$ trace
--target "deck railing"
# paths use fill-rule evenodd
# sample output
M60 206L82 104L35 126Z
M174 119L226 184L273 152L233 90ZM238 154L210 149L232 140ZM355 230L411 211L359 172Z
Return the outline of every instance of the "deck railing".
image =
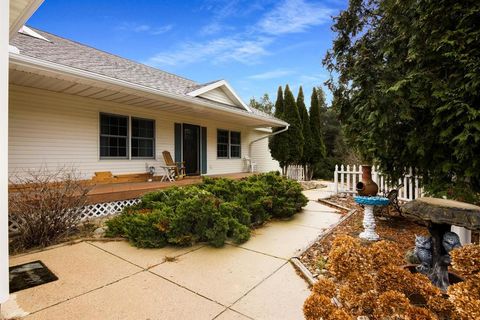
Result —
M379 188L379 194L388 193L389 190L394 189L401 185L403 186L397 190L399 190L398 199L406 201L410 201L422 196L423 196L423 189L421 185L421 178L412 174L413 170L410 168L405 176L396 183L389 181L387 177L379 171L378 166L372 166L372 180L376 182ZM336 165L334 175L334 187L335 193L356 193L356 183L362 180L362 174L361 165Z

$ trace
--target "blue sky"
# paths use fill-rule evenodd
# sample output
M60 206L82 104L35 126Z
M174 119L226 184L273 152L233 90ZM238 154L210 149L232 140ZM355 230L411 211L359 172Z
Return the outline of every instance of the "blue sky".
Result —
M329 73L323 68L321 61L334 36L330 29L332 22L331 17L347 6L347 0L314 1L310 0L254 0L248 1L232 0L182 1L98 1L87 0L77 1L46 0L26 24L34 27L170 72L177 74L201 83L219 79L226 79L247 103L252 96L259 97L268 92L273 102L276 97L276 91L279 85L289 84L296 95L299 86L304 85L305 96L309 97L313 86L322 85Z

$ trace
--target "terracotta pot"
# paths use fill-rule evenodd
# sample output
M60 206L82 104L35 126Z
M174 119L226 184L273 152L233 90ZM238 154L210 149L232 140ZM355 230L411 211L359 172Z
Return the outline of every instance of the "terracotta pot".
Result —
M377 195L378 191L378 186L372 179L371 170L372 172L372 166L368 165L362 165L362 181L357 183L356 185L356 189L359 195L362 196L373 196Z

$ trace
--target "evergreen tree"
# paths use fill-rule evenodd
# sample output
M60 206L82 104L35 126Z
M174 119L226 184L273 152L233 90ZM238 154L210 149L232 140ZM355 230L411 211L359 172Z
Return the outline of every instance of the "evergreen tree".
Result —
M271 154L274 159L278 161L282 169L282 174L285 174L285 171L287 163L287 155L285 151L287 147L286 142L285 132L272 136L269 141L269 146ZM275 117L284 120L284 98L282 88L280 85L277 92L277 97L275 105ZM272 132L277 132L284 128L274 128Z
M284 96L284 111L283 120L290 124L289 130L284 133L279 135L284 137L286 141L286 147L283 151L285 154L285 161L287 166L301 163L302 158L303 154L303 149L304 139L302 131L302 124L299 113L298 108L296 104L295 99L288 85L286 85Z
M277 99L275 103L275 111L274 113L275 117L280 118L278 119L283 119L284 109L284 97L282 89L282 86L279 86L277 92Z
M321 161L325 156L326 152L322 132L322 122L320 104L318 97L319 97L317 89L313 87L313 91L311 96L310 117L309 122L310 120L311 138L312 140L310 153L311 157L313 163L317 163Z
M304 169L304 175L306 180L310 180L311 176L310 171L308 168L312 162L313 159L312 154L312 137L309 116L307 109L304 102L304 95L303 91L302 86L300 86L297 98L297 105L300 117L302 124L302 131L304 139L303 148L303 154L300 163Z

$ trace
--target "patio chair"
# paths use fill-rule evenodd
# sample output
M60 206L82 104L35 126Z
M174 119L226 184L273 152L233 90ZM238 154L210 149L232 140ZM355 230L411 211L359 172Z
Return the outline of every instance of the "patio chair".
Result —
M175 162L172 157L170 153L170 152L165 150L162 153L164 160L166 166L171 169L174 174L176 179L185 177L185 162Z

